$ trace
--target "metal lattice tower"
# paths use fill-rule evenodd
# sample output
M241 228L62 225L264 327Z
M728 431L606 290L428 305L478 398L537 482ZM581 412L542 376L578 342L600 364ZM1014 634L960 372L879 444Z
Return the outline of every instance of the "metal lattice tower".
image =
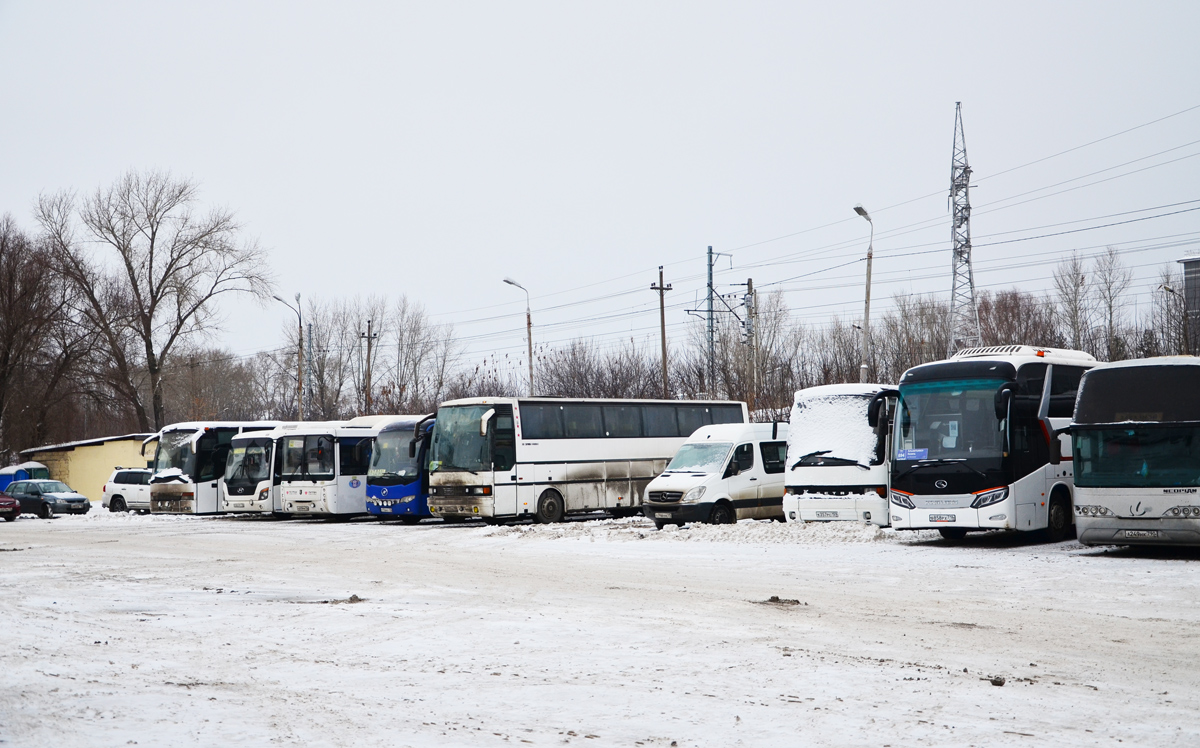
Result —
M958 349L981 345L981 339L971 257L969 186L971 170L968 164L961 114L961 102L956 102L956 115L950 196L952 212L952 272L953 280L950 311L950 335L947 357L952 356Z

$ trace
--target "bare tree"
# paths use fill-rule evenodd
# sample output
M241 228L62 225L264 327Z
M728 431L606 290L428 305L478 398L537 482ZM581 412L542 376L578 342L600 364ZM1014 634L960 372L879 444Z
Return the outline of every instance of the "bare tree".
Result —
M137 411L140 427L149 431L150 423L135 372L139 363L147 375L154 426L160 429L166 421L161 374L179 342L212 330L218 298L231 293L246 293L265 298L273 289L264 252L254 243L241 240L241 228L230 211L219 209L198 213L198 185L162 172L128 173L107 188L101 188L80 203L77 215L89 240L110 251L107 262L100 260L75 237L76 200L69 192L40 198L37 216L47 235L60 271L80 294L85 315L109 350L121 379L120 386Z
M1123 265L1116 247L1108 246L1104 254L1096 259L1094 274L1096 292L1104 324L1105 351L1107 360L1114 361L1126 358L1129 353L1120 332L1124 317L1125 296L1132 279L1132 271Z
M1053 273L1056 295L1058 323L1063 331L1063 336L1073 350L1084 350L1089 347L1093 314L1092 301L1084 260L1076 253L1072 253L1069 257L1059 262Z
M1056 328L1054 309L1052 305L1036 298L1031 294L1015 289L993 293L985 291L979 296L978 309L983 341L983 345L991 346L1013 344L1021 344L1047 347L1061 345Z

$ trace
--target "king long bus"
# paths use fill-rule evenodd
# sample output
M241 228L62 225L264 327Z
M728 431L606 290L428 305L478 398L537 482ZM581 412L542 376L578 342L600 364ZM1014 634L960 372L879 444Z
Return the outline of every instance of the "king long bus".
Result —
M224 474L231 441L237 435L244 432L269 430L279 425L279 421L248 421L240 422L214 421L210 422L186 422L169 425L143 443L143 448L152 441L158 441L151 466L155 471L150 483L150 505L152 513L197 514L215 514L221 512L219 483Z
M1189 357L1165 357L1106 364L1083 375L1070 432L1073 449L1076 488L1075 517L1080 542L1088 545L1113 544L1200 545L1200 359Z
M429 468L431 514L453 521L469 518L530 518L543 523L561 521L566 515L603 511L619 516L638 513L647 484L660 473L685 440L700 426L723 423L748 423L746 403L729 401L695 401L529 398L474 398L444 402L439 408L431 442Z
M373 447L370 467L367 474L366 507L368 512L383 519L398 519L407 524L414 524L431 515L428 504L429 481L427 467L429 442L435 422L433 414L425 416L403 416L387 423L380 428Z
M890 482L891 522L895 529L937 528L946 539L959 540L972 530L1044 531L1051 540L1065 539L1072 531L1072 461L1063 451L1066 441L1055 433L1070 422L1080 378L1097 363L1091 355L1076 351L1013 345L966 349L947 360L916 366L905 372L896 390L876 395L877 403L890 394L898 397L894 425ZM874 404L867 414L872 424L878 423L880 408Z

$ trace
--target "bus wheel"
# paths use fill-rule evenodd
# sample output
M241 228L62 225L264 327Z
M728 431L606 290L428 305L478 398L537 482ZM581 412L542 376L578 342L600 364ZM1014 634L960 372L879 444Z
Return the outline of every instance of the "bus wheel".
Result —
M115 497L110 503L110 512L125 512L127 508L122 497Z
M716 525L721 524L732 524L736 523L736 517L735 512L731 505L723 501L715 504L712 509L707 523Z
M400 519L402 524L409 525L414 525L420 523L420 517L413 515L404 515L400 517Z
M1072 526L1069 503L1061 491L1053 494L1050 503L1047 519L1048 523L1045 533L1047 539L1051 542L1059 542L1068 538L1071 532Z
M547 490L539 497L535 518L536 522L543 524L561 522L565 514L562 497L557 491Z
M961 541L966 537L967 533L966 529L951 527L946 528L939 528L939 532L944 539L952 541Z

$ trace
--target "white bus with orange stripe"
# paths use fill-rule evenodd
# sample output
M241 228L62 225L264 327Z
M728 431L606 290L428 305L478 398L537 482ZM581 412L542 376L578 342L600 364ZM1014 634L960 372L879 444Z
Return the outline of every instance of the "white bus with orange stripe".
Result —
M891 526L899 530L937 528L946 539L961 539L969 531L993 530L1044 531L1052 541L1068 537L1073 525L1073 475L1069 441L1053 434L1070 422L1079 383L1083 373L1097 364L1093 356L1077 351L1013 345L965 349L951 358L910 368L902 377L897 390L886 390L875 397L878 403L890 395L899 398L894 417L889 497ZM879 417L880 408L872 407L868 413L873 422Z

